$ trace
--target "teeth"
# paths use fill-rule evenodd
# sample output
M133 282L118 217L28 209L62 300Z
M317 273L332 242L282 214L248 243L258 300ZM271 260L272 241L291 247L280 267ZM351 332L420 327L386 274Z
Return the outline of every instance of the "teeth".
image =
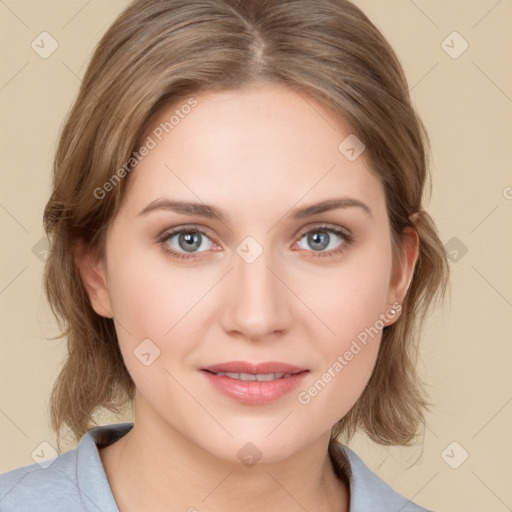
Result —
M269 381L277 379L290 377L293 374L289 373L281 373L259 374L240 373L226 372L217 372L216 375L221 376L226 376L230 378L245 381Z
M280 378L285 374L258 374L255 376L257 381L268 381Z

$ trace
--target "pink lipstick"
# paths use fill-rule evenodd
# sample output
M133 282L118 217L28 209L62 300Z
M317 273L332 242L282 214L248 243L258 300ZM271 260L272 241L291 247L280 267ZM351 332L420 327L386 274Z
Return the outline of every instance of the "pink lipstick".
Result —
M256 405L266 404L277 400L290 392L298 386L309 371L308 369L280 362L266 362L254 364L242 361L231 361L202 368L202 372L217 391L243 404Z

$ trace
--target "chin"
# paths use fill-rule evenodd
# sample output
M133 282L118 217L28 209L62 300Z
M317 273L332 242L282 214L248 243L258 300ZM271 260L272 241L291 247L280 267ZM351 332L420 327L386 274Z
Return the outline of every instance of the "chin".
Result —
M305 431L292 433L289 428L285 429L283 425L278 426L282 419L273 423L273 427L269 429L265 426L252 424L251 428L243 429L238 432L230 431L234 437L226 440L226 436L216 436L215 440L210 437L209 440L215 443L205 447L212 454L228 462L235 463L241 463L249 467L257 463L262 464L278 463L291 457L299 451L305 448L321 436L308 435Z

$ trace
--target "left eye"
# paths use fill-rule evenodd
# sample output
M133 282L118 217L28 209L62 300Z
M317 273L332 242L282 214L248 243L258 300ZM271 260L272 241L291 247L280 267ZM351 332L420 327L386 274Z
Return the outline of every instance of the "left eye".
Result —
M303 239L315 253L321 251L326 252L339 251L338 247L345 244L336 241L336 237L346 243L349 241L348 236L338 229L325 227L327 228L316 228L307 232L300 237L299 244Z

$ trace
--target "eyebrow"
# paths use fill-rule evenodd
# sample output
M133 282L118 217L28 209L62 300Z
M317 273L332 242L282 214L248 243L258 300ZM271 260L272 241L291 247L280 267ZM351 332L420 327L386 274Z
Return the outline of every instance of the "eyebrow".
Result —
M219 209L211 205L203 203L179 201L163 197L156 199L147 205L137 216L141 216L157 210L173 211L177 213L193 215L218 220L224 223L228 217ZM365 212L368 216L373 217L372 211L368 205L358 199L347 197L328 199L308 206L296 209L292 211L292 218L296 220L305 218L334 209L355 207L360 209Z

